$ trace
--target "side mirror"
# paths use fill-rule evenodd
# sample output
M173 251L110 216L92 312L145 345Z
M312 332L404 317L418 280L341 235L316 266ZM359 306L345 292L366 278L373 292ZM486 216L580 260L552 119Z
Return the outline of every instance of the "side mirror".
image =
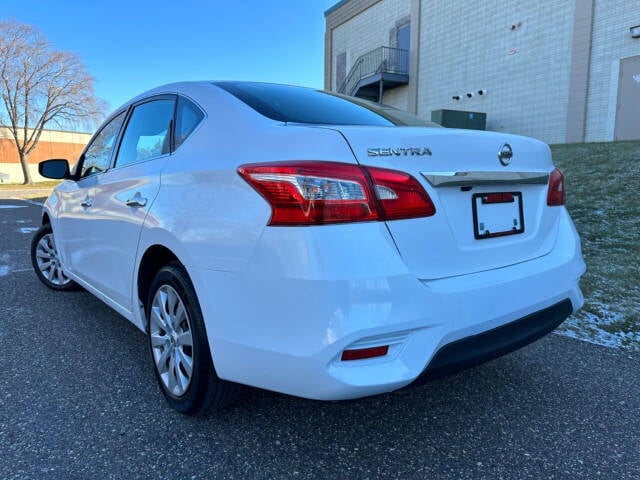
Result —
M69 164L66 159L51 159L40 162L38 166L38 171L40 175L46 178L55 179L65 179L70 177L70 173Z

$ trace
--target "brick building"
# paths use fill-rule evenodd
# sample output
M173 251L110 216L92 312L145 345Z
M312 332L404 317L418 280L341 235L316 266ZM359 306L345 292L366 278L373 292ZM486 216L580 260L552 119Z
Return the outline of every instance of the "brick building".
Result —
M640 139L640 3L636 0L550 0L534 2L522 0L342 0L325 12L325 89L376 100L404 109L430 120L433 110L446 109L486 113L487 129L527 135L552 143Z
M30 172L34 181L45 180L37 174L37 163L43 160L53 158L66 158L73 164L92 135L86 133L70 132L66 131L44 130L36 147L29 157ZM7 127L0 127L0 180L6 183L20 183L24 180L16 147L11 133Z

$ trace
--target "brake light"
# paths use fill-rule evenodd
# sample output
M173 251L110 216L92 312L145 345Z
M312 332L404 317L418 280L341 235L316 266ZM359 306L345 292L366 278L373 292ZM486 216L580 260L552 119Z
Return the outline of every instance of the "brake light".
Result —
M414 177L403 172L371 167L365 167L373 180L376 193L386 220L392 220L431 216L435 214L435 207L427 193Z
M552 206L560 206L565 204L566 191L565 180L564 176L561 170L556 168L550 173L547 201L547 205Z
M272 208L272 215L269 225L303 225L401 219L433 215L436 211L430 198L415 178L402 172L334 162L300 161L299 162L250 164L239 167L238 173L269 202Z
M357 165L317 162L297 162L284 164L275 163L244 165L238 169L239 174L259 192L260 192L271 205L273 212L269 225L290 225L321 224L351 221L364 221L377 219L378 215L373 193L361 169Z

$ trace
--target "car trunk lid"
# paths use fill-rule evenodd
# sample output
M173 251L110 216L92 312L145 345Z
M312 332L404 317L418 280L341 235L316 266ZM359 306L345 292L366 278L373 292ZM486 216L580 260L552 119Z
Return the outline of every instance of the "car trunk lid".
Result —
M421 184L435 203L436 215L428 217L388 221L387 226L406 264L421 279L432 279L467 274L512 265L545 255L552 249L556 238L559 209L546 204L548 178L553 166L548 145L534 139L492 132L412 127L369 127L348 126L334 128L343 135L360 165L399 170L412 174Z

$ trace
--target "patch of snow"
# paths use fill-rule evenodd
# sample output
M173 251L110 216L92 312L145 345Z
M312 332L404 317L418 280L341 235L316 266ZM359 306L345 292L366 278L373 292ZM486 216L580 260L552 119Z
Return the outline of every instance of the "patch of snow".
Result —
M618 335L598 330L589 334L572 330L564 330L560 331L558 330L553 333L571 338L602 346L610 348L622 348L622 340Z
M5 264L0 264L0 277L8 275L10 271L9 265ZM4 263L9 263L10 257L11 256L7 253L0 255L0 261Z
M31 267L29 268L17 269L11 270L12 275L14 273L16 273L33 272L33 268Z
M43 203L41 202L36 201L28 199L19 199L22 201L30 204L33 205L41 207L43 206Z
M623 320L624 316L622 312L614 310L610 305L594 300L590 300L589 303L591 307L596 307L601 314L601 317L590 312L580 313L580 322L589 324L590 326L609 325Z
M595 314L591 312L581 311L576 314L569 317L564 323L555 333L572 338L607 347L612 348L640 348L640 332L636 331L607 331L601 327L624 322L624 313L615 310L611 305L594 300L590 300L590 306L594 308L600 314Z
M34 232L38 230L38 227L22 227L18 230L22 233L25 234L29 234Z
M29 220L3 220L1 221L0 222L2 224L13 224L15 223L20 224L24 224L33 223Z

